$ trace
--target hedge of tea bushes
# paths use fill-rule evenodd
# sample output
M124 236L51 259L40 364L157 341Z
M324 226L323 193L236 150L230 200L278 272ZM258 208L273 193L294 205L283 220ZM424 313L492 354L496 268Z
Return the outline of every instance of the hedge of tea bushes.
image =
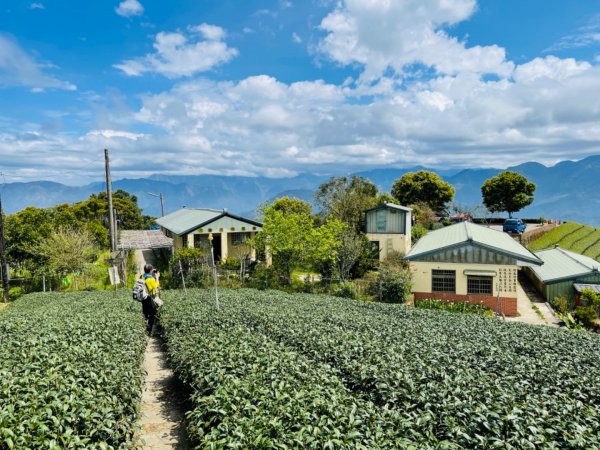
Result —
M272 340L244 324L243 312L217 313L207 302L175 300L169 297L161 314L161 321L168 344L168 353L170 364L181 380L191 388L193 409L187 415L189 437L200 448L308 448L312 449L343 448L363 449L384 448L416 448L416 444L409 437L399 436L395 430L401 425L396 416L353 394L332 371L327 365L317 363L295 351ZM236 296L233 290L228 296Z
M54 449L77 448L124 449L134 447L136 424L139 415L143 376L141 366L145 345L145 326L139 306L123 295L116 298L112 292L92 292L64 294L33 294L23 297L0 313L0 449Z
M252 358L268 353L271 365L283 360L289 368L289 354L303 362L301 373L315 370L327 380L335 379L361 406L358 411L372 404L393 427L374 448L392 447L404 439L422 448L600 448L600 337L589 333L575 333L554 328L504 323L497 319L409 308L399 305L371 304L335 298L302 294L291 295L276 291L221 291L222 312L214 312L209 291L194 291L186 298L172 298L167 328L179 328L168 337L177 372L186 374L188 382L197 382L197 399L210 398L219 382L211 382L208 391L202 391L204 380L211 379L215 365L206 362L215 357L221 358L226 372L244 368L244 380L251 379L252 405L265 405L270 391L261 390L265 380L255 378L255 373L264 373L263 362ZM217 426L234 417L228 409L222 409L220 418L212 423L199 416L190 415L191 424L210 434ZM228 446L245 442L227 424L218 431ZM298 384L299 393L314 390L316 395L326 384L318 378L311 378L309 383ZM268 408L257 412L266 425L278 415ZM177 356L195 345L204 349L182 360ZM264 427L258 422L253 432L263 433ZM267 380L277 383L276 373ZM257 338L261 345L253 347ZM368 433L363 426L359 433Z

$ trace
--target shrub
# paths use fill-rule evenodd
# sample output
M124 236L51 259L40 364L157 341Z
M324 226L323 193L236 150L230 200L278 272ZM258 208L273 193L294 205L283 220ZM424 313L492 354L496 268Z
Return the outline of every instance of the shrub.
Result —
M220 264L220 267L227 270L239 270L241 267L241 261L239 258L233 257L228 257L224 262Z
M375 280L371 285L371 293L378 301L389 303L405 303L410 295L412 286L412 279L410 270L406 269L402 269L383 263L380 267L379 272Z
M23 295L23 291L21 287L13 287L9 289L8 293L9 301L13 301L15 300Z
M570 302L569 301L566 296L562 295L555 297L552 302L552 305L556 311L562 314L566 314L570 312L571 308Z
M332 295L339 297L353 299L358 299L359 295L358 296L358 291L356 285L352 282L348 281L344 281L339 284L332 289Z
M281 285L279 277L276 272L272 266L268 266L264 263L259 263L254 266L254 271L251 276L250 286L259 289L274 289L280 287Z
M411 238L412 244L414 244L422 237L427 234L428 230L426 227L421 224L417 223L412 228L411 233Z
M574 315L582 324L588 328L593 328L596 326L595 322L600 316L600 295L589 289L585 289L581 294L581 301L582 305L576 308Z
M164 287L179 288L183 287L183 284L180 272L182 268L185 279L186 287L210 287L212 278L211 258L209 253L202 249L196 248L181 248L176 251L169 262L169 276L166 278L161 277L161 285Z

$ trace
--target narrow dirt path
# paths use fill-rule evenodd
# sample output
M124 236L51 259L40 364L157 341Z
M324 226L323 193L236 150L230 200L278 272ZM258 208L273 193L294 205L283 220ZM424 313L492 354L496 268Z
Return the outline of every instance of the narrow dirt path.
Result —
M168 368L160 337L149 337L144 360L143 367L147 373L141 408L142 416L140 421L141 429L141 437L144 442L143 449L154 450L163 450L170 449L183 450L191 448L185 433L184 418L186 399L172 371Z

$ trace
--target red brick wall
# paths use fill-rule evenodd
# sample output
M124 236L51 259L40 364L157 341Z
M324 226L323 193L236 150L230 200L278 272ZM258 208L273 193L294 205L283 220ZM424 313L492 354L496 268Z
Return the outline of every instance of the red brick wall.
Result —
M482 304L498 313L504 313L504 315L511 317L517 316L517 298L500 297L500 303L497 311L498 300L496 296L469 294L471 295L462 295L451 293L443 293L439 292L431 293L415 292L414 296L416 300L433 299L438 299L450 302L465 302L473 304Z

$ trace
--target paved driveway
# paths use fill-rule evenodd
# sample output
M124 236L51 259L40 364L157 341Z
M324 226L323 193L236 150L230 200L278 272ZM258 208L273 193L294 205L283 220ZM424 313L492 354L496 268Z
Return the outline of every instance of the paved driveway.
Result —
M517 287L517 309L520 316L512 318L506 318L507 321L527 323L534 325L539 325L558 326L560 320L555 317L544 301L544 300L530 283L520 277ZM543 318L536 312L535 307L539 311Z

